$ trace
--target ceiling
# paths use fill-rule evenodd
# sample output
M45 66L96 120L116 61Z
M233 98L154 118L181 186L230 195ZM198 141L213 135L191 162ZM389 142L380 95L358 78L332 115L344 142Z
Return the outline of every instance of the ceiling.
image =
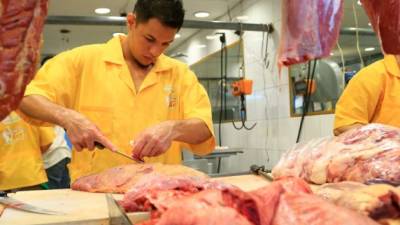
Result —
M74 25L46 25L44 31L44 45L42 51L43 54L54 54L73 47L93 43L101 43L106 41L111 38L113 33L118 32L126 32L125 26L100 26ZM111 13L106 16L120 16L121 13L132 12L136 0L53 0L49 0L49 16L99 16L94 13L94 9L101 7L106 7L111 9ZM186 12L185 19L190 20L199 20L193 14L198 11L206 11L210 12L210 17L201 20L212 21L226 13L228 8L232 8L240 2L240 0L183 0L184 6ZM175 40L170 48L173 48L188 37L197 31L196 29L189 29L185 28L180 31L181 37ZM59 33L61 29L67 29L71 32L67 34Z
M107 26L67 25L46 25L44 31L44 43L42 51L43 54L54 54L83 44L100 43L104 42L111 38L113 33L126 31L125 26ZM49 0L49 15L52 16L96 16L94 9L100 7L106 7L111 9L111 13L106 16L119 16L121 12L131 12L136 1L130 0ZM245 0L183 0L186 11L186 15L185 19L192 20L198 20L192 15L197 11L207 11L211 13L210 17L202 20L212 21L226 14L228 8L233 8ZM356 0L345 0L345 7L344 19L342 23L342 27L356 27L353 12L353 8L352 4L354 1L358 22L358 27L365 28L370 28L368 25L368 19L362 7L356 3ZM346 57L358 55L356 46L357 40L354 35L341 35L339 42ZM379 44L375 36L360 36L359 40L361 52L366 53L364 49L368 47L375 47L377 50L368 53L376 53L380 52ZM177 46L199 30L185 28L180 31L181 37L175 40L170 49L172 49ZM332 58L337 59L340 57L338 49L334 49ZM67 34L59 33L61 29L67 29L71 32ZM261 0L264 1L273 1L271 0ZM251 21L246 22L251 23Z

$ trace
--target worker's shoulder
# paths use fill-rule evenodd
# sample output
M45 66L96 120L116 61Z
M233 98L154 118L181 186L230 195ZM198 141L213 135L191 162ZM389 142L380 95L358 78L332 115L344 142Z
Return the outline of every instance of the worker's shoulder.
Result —
M170 67L175 70L181 70L186 71L184 70L189 70L189 66L185 63L176 59L170 57L163 54L163 55L160 56L162 63L168 67Z
M385 66L384 60L382 59L383 60L379 60L363 68L359 71L355 77L356 79L369 80L376 80L376 81L384 79L388 74L388 72Z
M107 44L101 43L99 44L92 44L84 45L71 49L71 50L67 52L71 54L90 55L98 55L103 53L106 49Z

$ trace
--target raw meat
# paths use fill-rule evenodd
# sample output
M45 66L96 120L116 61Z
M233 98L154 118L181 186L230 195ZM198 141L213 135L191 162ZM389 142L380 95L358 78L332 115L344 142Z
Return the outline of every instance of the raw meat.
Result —
M315 194L319 195L337 205L345 207L356 211L371 218L379 221L387 219L395 219L400 217L400 189L384 184L378 184L366 185L354 182L342 182L336 183L324 184L315 190Z
M400 167L392 165L399 165L400 159L400 129L394 127L378 124L370 124L359 128L351 130L337 137L317 139L309 142L300 144L295 146L284 154L271 173L276 178L287 176L303 177L306 181L318 184L345 181L355 181L365 183L378 180L395 184L400 184Z
M275 213L275 217L271 225L284 225L288 224L305 225L376 225L378 224L369 218L354 211L341 207L335 205L317 196L311 194L287 192L280 196L279 205Z
M11 111L17 108L25 90L26 85L31 81L35 73L39 55L39 51L41 39L41 35L44 23L47 13L47 0L1 0L0 3L0 90L0 120L4 119Z
M238 189L206 190L171 201L171 198L164 198L165 202L168 206L164 212L157 214L153 214L151 219L142 223L141 225L157 225L172 224L176 225L215 224L222 224L285 225L289 224L310 225L352 224L374 225L376 223L367 217L350 210L335 205L319 197L312 194L309 185L301 179L297 178L284 178L269 185L251 192L244 192ZM160 193L165 194L165 190L157 193Z
M372 26L377 34L381 43L382 48L386 54L400 54L400 39L399 35L400 31L400 1L396 0L387 0L383 1L375 0L360 0L371 22Z
M286 65L284 66L305 62L312 59L318 59L324 57L329 56L332 48L336 43L339 34L342 16L343 16L343 0L282 0L282 18L281 35L279 51L279 66Z
M152 222L148 222L144 224L171 225L205 225L203 224L212 225L252 225L252 223L236 210L228 206L226 206L222 192L217 190L208 190L193 195L175 202L160 218L155 218Z
M157 163L153 164L133 164L125 165L109 169L102 172L98 174L91 175L79 178L72 184L71 189L90 192L117 193L124 193L126 192L137 183L140 179L145 178L152 174L159 174L171 176L187 175L188 176L207 177L206 175L200 172L185 166L179 165L168 165Z
M165 211L172 202L187 196L204 190L215 189L219 190L228 189L237 189L234 186L211 180L198 177L184 176L177 176L173 177L156 174L145 177L139 181L125 194L123 199L120 203L125 209L127 212L144 211L153 210L153 213L161 213Z

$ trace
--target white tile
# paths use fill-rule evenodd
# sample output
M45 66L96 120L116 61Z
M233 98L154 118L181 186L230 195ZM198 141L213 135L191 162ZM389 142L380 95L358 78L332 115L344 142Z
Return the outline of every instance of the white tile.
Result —
M249 126L255 123L251 121L263 120L266 119L266 105L267 101L264 89L260 91L256 91L251 95L246 97L247 118Z
M278 148L281 149L287 149L293 146L296 142L297 135L300 123L300 122L299 118L285 118L287 119L282 118L284 119L279 119Z
M286 118L290 116L290 100L289 85L281 85L283 86L278 86L276 90L277 90L278 102L278 106L279 118Z

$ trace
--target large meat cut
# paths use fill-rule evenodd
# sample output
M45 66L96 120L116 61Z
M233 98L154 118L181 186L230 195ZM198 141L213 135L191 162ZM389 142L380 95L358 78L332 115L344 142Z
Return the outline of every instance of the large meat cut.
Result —
M396 0L387 0L383 1L379 0L361 0L362 5L364 8L371 22L373 28L377 34L381 43L381 45L385 53L390 54L400 54L400 39L399 35L400 31L400 1Z
M164 199L165 203L168 204L168 208L162 212L157 214L153 214L150 220L141 223L141 225L165 225L169 224L180 225L222 224L283 225L291 224L308 225L335 225L340 224L347 225L377 225L374 221L363 215L342 207L338 206L312 194L309 185L302 180L297 178L285 178L265 187L249 192L244 192L236 188L226 188L221 190L211 189L184 196L176 200L169 198ZM165 191L158 192L161 196L165 195Z
M374 182L384 182L397 185L400 184L400 167L395 165L399 165L400 161L400 129L394 127L378 124L369 124L356 129L351 130L337 137L317 139L296 145L284 154L276 166L273 168L272 175L276 178L287 176L301 177L308 181L317 184L344 181L355 181L363 183Z
M282 0L282 19L281 34L279 52L279 65L286 65L284 66L305 62L312 59L318 59L324 57L329 56L332 48L336 43L339 34L341 23L341 19L343 15L343 0Z
M330 183L322 185L314 190L314 193L338 205L351 209L368 216L385 224L384 220L396 219L400 218L400 190L392 186L385 184L375 184L367 185L355 182L347 181L346 182Z
M41 35L44 23L47 13L47 0L1 0L0 3L0 120L6 117L12 110L16 109L24 93L26 85L30 82L34 75L36 70L37 63L39 56L39 50L41 42Z
M138 182L142 178L147 178L153 174L158 174L170 176L177 176L181 175L201 177L207 177L205 174L185 166L181 165L168 165L157 163L152 164L131 164L115 167L104 171L100 173L82 177L76 180L71 186L72 189L77 190L91 192L116 193L125 193Z
M152 174L141 179L132 187L128 190L120 204L124 207L127 212L146 211L153 210L153 213L161 213L167 210L170 205L175 201L189 195L205 190L212 190L235 189L235 187L224 183L199 177L183 175L174 177L157 174Z

